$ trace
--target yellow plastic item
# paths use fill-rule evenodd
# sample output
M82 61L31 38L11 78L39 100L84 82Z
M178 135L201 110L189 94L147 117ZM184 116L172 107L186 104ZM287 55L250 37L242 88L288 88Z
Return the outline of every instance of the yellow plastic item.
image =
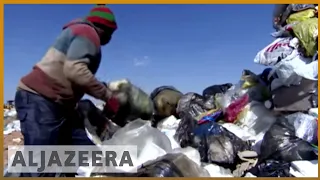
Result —
M293 26L293 31L296 37L299 39L306 51L306 55L311 57L316 53L317 49L316 43L318 34L318 18L312 18L301 22Z
M287 24L293 24L295 22L299 22L315 17L316 11L315 9L307 9L305 10L291 14L287 19L287 21L286 19Z
M246 89L256 86L258 84L257 77L254 73L248 70L243 70L242 75L240 81L241 79L241 87L242 89Z
M201 114L195 118L197 121L201 120L202 118L211 114L215 113L215 112L220 110L218 107L217 109L213 109L208 111Z

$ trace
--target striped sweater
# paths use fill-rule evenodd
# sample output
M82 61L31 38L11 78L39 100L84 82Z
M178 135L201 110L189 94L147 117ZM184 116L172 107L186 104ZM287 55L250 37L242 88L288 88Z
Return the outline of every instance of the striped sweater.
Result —
M94 77L99 67L101 59L101 50L100 39L96 28L89 23L82 20L76 20L64 26L63 30L44 56L33 68L32 71L25 76L21 78L18 88L41 95L56 102L69 106L73 106L86 94L90 95L98 99L106 101L111 95L111 91L103 84Z

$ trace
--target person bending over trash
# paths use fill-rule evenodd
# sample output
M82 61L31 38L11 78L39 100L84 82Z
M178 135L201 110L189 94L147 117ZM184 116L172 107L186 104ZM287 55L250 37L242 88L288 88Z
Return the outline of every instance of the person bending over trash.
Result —
M75 108L79 100L86 94L90 95L97 99L105 101L109 110L116 113L120 103L107 86L95 78L95 74L99 67L101 59L101 46L108 44L117 26L114 15L110 9L103 5L98 5L90 11L88 16L82 19L75 20L63 27L63 30L41 60L34 67L30 73L21 78L15 97L15 103L18 117L21 123L21 131L24 137L24 145L89 145L93 144L87 137L84 128L81 128L81 122L77 122Z

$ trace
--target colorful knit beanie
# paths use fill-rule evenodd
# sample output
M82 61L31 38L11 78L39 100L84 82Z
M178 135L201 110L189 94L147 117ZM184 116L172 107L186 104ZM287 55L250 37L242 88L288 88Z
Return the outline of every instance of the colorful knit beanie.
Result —
M117 25L115 19L115 17L112 11L107 7L103 4L99 4L91 10L89 15L86 18L89 22L101 25L105 27L108 27L115 30L117 29Z

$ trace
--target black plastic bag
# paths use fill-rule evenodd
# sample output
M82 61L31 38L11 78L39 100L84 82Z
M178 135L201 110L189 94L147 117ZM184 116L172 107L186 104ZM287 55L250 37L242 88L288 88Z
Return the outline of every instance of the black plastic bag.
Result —
M209 175L207 171L188 158L186 155L179 153L175 154L167 154L155 160L148 163L138 170L138 173L135 174L134 177L209 177Z
M224 83L226 84L214 85L210 86L204 89L202 94L203 96L203 97L207 98L211 96L214 96L219 93L225 93L228 89L232 87L232 83Z
M106 117L103 112L99 109L89 100L86 99L84 100L79 101L78 105L76 109L78 113L78 117L74 120L75 126L82 127L86 126L87 130L91 133L97 135L101 140L105 140L111 138L112 136L120 127L114 124L107 118ZM89 125L86 123L90 123Z
M172 154L167 154L156 159L145 163L140 167L136 173L107 173L103 175L106 177L161 177L210 177L209 173L203 168L194 162L185 155L181 153L176 153ZM93 177L97 175L96 173L95 173L90 176Z
M279 117L276 122L270 128L265 134L261 144L260 151L261 153L259 159L259 163L265 160L275 160L287 162L295 161L300 160L312 160L319 159L314 149L310 143L299 138L295 134L295 130L294 126L289 123L287 119L283 117Z
M182 148L193 145L193 139L194 141L193 132L194 128L198 127L197 122L190 114L186 114L186 115L182 117L178 127L174 136L174 139L179 143Z
M256 166L250 169L249 172L258 177L293 177L290 173L290 163L286 162L281 162L273 160L268 160L264 162L256 165Z
M183 95L179 101L177 108L177 112L180 118L181 118L187 114L191 115L191 117L196 118L203 113L215 108L214 102L215 101L209 98L208 100L207 100L200 95L196 93L188 93L184 95Z
M194 137L194 146L198 148L201 158L201 162L213 163L227 168L231 168L235 166L238 158L237 153L247 150L251 150L248 143L243 141L238 137L234 134L218 124L214 122L208 122L208 123L200 125L194 129L193 133Z

